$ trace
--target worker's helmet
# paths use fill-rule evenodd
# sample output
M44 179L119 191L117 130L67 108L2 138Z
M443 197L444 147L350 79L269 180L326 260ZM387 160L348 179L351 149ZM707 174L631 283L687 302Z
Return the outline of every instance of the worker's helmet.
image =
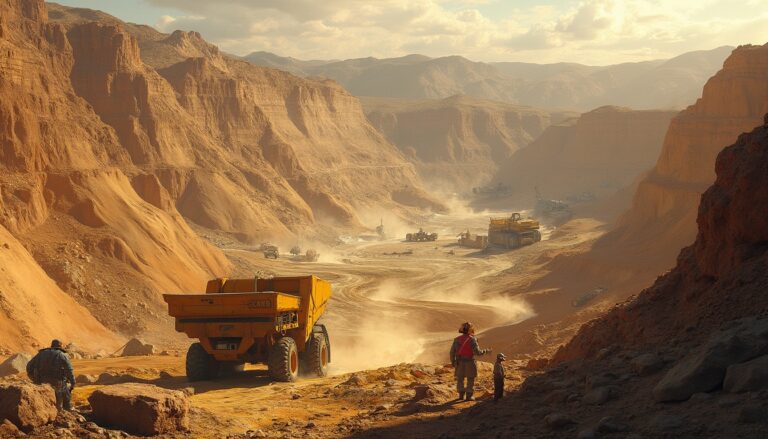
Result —
M497 357L497 361L505 361L506 359L505 355L502 353L498 353L496 359Z
M464 322L460 327L459 332L463 334L473 334L474 332L474 325L470 322Z
M51 341L51 348L61 348L62 346L61 340L55 339Z

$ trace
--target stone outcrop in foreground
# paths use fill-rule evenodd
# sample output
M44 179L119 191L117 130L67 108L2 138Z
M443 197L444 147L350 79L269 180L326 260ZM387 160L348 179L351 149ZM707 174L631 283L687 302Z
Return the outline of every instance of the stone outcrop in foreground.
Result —
M54 390L49 385L36 385L26 382L0 383L0 419L6 419L23 431L30 431L35 428L45 425L56 419L57 411Z
M128 383L108 386L95 391L88 399L93 411L93 416L97 423L104 427L122 430L135 435L150 436L188 430L189 426L188 414L189 410L189 403L186 395L182 392L170 390L147 384Z

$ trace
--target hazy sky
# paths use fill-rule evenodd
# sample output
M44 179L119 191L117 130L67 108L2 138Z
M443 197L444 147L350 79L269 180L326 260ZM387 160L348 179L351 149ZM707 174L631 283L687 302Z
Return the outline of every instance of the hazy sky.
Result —
M163 31L195 30L227 52L241 55L262 50L303 59L342 59L372 56L391 57L414 53L432 56L461 55L477 61L576 62L591 64L605 64L669 57L692 50L709 49L724 45L765 44L768 40L768 0L558 0L161 0L59 0L62 4L100 9L127 21L152 25Z

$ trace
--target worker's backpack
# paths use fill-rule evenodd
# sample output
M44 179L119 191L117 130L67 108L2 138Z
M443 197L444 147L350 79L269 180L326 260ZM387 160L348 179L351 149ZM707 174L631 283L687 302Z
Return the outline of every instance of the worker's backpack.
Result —
M474 354L472 343L472 336L464 334L458 337L457 340L459 344L459 347L457 351L457 356L461 358L472 358Z

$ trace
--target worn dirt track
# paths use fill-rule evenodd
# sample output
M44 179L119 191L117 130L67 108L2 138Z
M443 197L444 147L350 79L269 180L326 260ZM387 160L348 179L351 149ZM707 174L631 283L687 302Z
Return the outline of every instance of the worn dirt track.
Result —
M268 261L261 253L246 249L230 249L226 252L237 268L237 275L250 276L257 272L279 275L299 275L314 274L333 283L334 292L325 321L331 331L333 342L333 372L337 373L368 369L417 360L436 363L446 362L445 349L434 348L453 337L459 325L466 320L474 322L481 331L499 327L511 327L538 314L546 305L541 302L539 294L531 294L532 302L526 298L525 288L542 275L541 268L545 261L567 248L579 247L599 234L599 223L589 221L559 230L556 239L549 239L550 230L545 230L543 241L533 246L507 252L482 252L456 246L456 235L468 227L474 233L486 230L488 217L502 214L485 212L477 214L436 215L424 220L424 230L438 232L441 238L436 242L408 243L396 238L379 241L356 240L333 249L331 254L322 250L319 263L294 262L288 258ZM569 313L568 308L558 312Z

